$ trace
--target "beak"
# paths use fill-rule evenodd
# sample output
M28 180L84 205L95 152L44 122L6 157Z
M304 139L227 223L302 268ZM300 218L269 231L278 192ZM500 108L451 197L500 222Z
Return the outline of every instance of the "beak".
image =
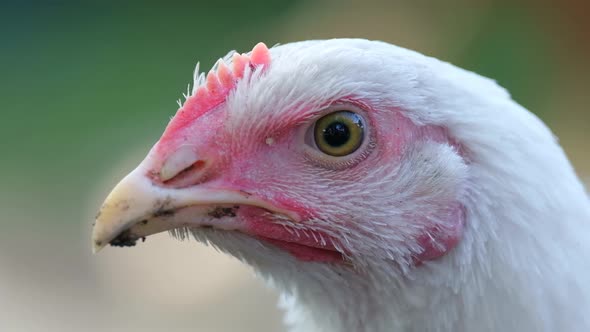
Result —
M209 226L231 230L240 230L241 225L236 217L239 207L245 205L259 207L274 213L282 214L293 220L299 219L292 212L279 209L272 205L243 190L209 188L205 184L186 188L170 188L157 185L145 174L149 173L140 166L124 178L110 193L103 204L96 218L92 234L92 240L93 252L96 253L108 244L115 246L134 246L138 239L143 239L149 235L179 228L193 228L205 226Z

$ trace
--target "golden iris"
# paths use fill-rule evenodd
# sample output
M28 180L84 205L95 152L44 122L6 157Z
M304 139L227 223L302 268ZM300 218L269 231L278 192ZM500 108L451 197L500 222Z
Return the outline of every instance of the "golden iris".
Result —
M357 150L361 145L364 139L364 129L362 117L353 112L347 111L337 111L326 115L321 118L315 123L314 134L315 143L322 152L332 156L345 156L350 154Z

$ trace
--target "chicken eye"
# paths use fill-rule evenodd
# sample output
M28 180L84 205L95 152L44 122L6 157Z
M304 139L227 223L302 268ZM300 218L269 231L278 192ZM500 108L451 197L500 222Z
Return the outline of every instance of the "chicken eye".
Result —
M316 123L314 129L314 137L316 146L324 153L333 156L345 156L350 154L357 150L361 145L364 139L364 127L362 117L355 113L348 111L337 111L320 118Z

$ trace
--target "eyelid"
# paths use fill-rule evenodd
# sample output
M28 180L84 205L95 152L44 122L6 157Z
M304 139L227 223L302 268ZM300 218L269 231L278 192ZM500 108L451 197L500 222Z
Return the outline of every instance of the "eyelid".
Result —
M366 158L374 148L376 144L371 124L366 111L356 105L345 103L334 104L321 110L314 117L313 116L303 128L302 139L300 140L304 154L307 160L322 167L330 169L341 169L351 167L355 165ZM328 114L338 111L349 111L358 114L362 119L365 136L361 145L358 149L349 155L343 156L330 156L320 151L315 142L314 135L314 128L317 121Z

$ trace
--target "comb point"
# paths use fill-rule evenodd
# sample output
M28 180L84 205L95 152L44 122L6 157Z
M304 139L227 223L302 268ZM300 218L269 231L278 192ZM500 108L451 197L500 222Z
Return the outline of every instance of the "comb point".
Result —
M235 55L234 55L232 63L233 67L233 73L235 77L239 79L243 77L244 72L246 64L250 61L249 60L246 56L237 54Z
M211 71L207 74L206 83L207 88L211 94L215 94L219 91L221 86L217 76L213 71Z
M268 66L270 63L270 53L268 48L264 43L260 42L261 43L256 44L252 50L250 58L252 64L255 65L261 65Z
M232 86L233 82L233 76L231 72L225 63L225 62L221 61L218 66L217 70L217 74L220 82L222 86L226 88L230 88Z
M200 86L197 90L195 96L197 100L203 100L207 99L209 94L207 88L204 86Z

